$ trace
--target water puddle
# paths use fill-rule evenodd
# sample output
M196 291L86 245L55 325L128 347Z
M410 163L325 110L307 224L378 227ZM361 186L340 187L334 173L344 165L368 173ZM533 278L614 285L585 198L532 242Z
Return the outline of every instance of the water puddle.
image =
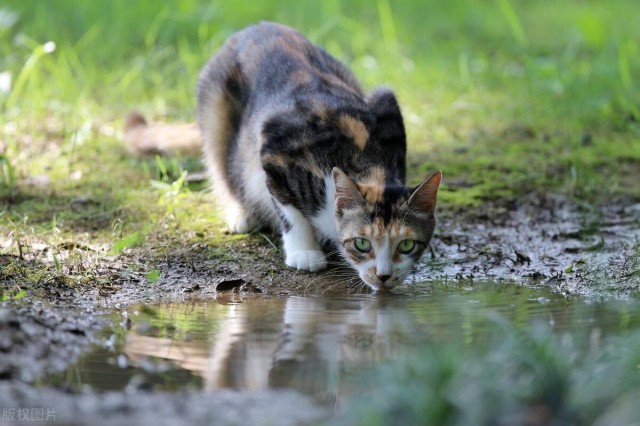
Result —
M47 382L76 389L86 387L96 390L140 390L229 389L258 390L284 388L294 389L322 402L335 403L343 396L357 392L359 383L355 378L366 368L382 364L412 352L421 345L473 344L483 345L497 328L494 318L498 316L516 329L524 329L542 321L555 333L579 333L590 336L616 335L640 328L640 317L635 302L623 301L597 302L565 297L542 290L508 284L476 284L471 285L451 284L434 287L426 294L419 296L360 295L345 297L260 297L242 298L230 296L216 300L131 307L113 314L120 325L106 335L107 344L87 354L64 374L50 377Z

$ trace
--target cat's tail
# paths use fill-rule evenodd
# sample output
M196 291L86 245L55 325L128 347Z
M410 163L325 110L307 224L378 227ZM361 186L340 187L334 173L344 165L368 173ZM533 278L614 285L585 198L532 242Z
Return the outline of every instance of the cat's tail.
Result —
M170 124L156 123L148 123L144 116L138 111L132 111L127 115L124 128L124 140L127 150L131 153L138 156L153 155L157 154L162 155L199 155L202 147L202 142L200 132L195 123L174 123Z

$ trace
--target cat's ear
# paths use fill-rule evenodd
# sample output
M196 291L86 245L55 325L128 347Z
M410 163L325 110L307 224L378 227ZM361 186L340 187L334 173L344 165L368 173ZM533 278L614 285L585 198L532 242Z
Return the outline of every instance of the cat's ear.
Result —
M400 122L402 122L401 117L401 113L399 105L395 95L393 91L387 88L382 87L374 90L368 98L367 102L371 111L379 118L396 118L400 117Z
M336 210L339 211L364 203L364 200L357 186L349 176L340 169L335 166L332 171L332 175L335 187L335 196Z
M385 153L385 162L387 167L400 173L401 180L404 181L405 176L406 140L406 136L401 111L394 93L390 90L386 88L378 88L372 92L367 101L371 112L374 114L375 120L374 128L373 132L378 142L382 147Z
M414 191L407 202L409 206L420 211L432 214L435 210L438 190L442 177L442 171L437 171L422 182Z
M404 150L406 143L406 136L401 111L394 92L386 88L377 88L370 96L367 102L371 111L375 117L375 131L380 143L384 146L395 145L399 148Z

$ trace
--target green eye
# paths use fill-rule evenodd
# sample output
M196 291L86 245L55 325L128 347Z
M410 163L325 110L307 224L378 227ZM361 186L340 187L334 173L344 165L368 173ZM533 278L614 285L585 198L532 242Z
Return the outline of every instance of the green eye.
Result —
M369 240L362 238L355 238L354 243L355 248L359 251L362 252L369 252L371 249L371 244Z
M415 245L415 241L413 240L403 240L398 246L397 250L402 254L407 254L414 250Z

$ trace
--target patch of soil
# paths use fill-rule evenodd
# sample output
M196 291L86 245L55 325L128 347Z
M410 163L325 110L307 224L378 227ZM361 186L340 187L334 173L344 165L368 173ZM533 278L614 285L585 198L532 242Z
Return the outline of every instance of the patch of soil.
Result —
M434 282L453 280L477 281L506 280L533 286L543 285L565 294L588 296L623 296L640 291L640 204L610 205L598 210L581 208L578 204L561 197L516 200L505 205L488 204L484 209L471 212L441 212L435 236L430 247L416 269L399 292L423 292ZM342 294L369 291L337 257L330 258L330 269L320 273L294 271L284 266L281 252L277 251L264 239L255 236L246 238L239 246L218 248L213 256L208 247L201 244L175 249L154 265L160 272L159 279L151 284L142 274L125 270L115 273L111 291L107 294L96 289L82 296L85 300L100 301L108 305L215 297L221 292L254 293L265 295L279 295ZM143 263L144 253L137 253L137 263Z
M446 219L441 222L438 235L431 244L432 254L413 277L414 282L437 277L462 280L509 280L529 285L542 285L564 294L587 296L623 296L640 291L640 204L632 204L625 207L610 205L598 210L584 210L578 205L563 198L549 197L533 201L525 199L505 207L491 207L463 220Z
M0 380L33 383L46 372L64 371L91 343L96 343L95 333L108 323L98 315L95 309L77 309L70 306L58 307L46 305L38 300L28 305L7 302L0 305Z

